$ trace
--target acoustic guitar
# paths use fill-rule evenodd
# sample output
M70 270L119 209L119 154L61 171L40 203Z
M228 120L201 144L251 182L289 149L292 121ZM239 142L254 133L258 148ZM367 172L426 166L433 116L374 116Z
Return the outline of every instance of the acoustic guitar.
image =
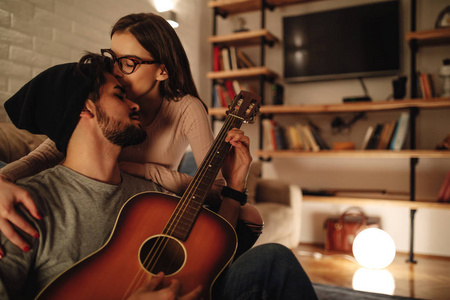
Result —
M241 91L235 98L229 108L226 119L211 148L198 169L192 181L181 198L157 192L143 192L132 197L122 207L110 237L104 246L63 273L52 282L38 295L37 299L109 299L126 299L137 289L148 283L150 278L162 271L165 275L163 286L167 286L172 278L180 280L183 294L192 290L199 285L203 286L203 299L211 299L212 286L219 275L232 260L237 247L237 237L233 228L226 220L203 206L204 201L231 146L225 139L228 131L233 128L240 128L243 122L253 122L259 109L260 97L249 92Z

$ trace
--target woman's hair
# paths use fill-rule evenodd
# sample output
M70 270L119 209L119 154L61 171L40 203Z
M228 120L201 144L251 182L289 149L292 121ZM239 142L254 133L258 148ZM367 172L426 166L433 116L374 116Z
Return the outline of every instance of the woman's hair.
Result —
M106 82L106 78L105 73L107 72L112 74L113 68L112 62L107 58L104 57L104 56L89 52L86 53L79 61L77 65L77 70L81 75L85 77L87 82L89 86L89 98L95 103L100 97L100 89Z
M147 51L152 55L155 60L164 65L168 74L168 79L160 83L160 92L163 97L176 100L188 94L196 97L200 99L198 92L193 80L188 59L180 40L175 31L163 17L152 13L139 13L125 16L119 19L113 27L111 33L111 37L117 32L130 32ZM202 102L206 109L206 105Z

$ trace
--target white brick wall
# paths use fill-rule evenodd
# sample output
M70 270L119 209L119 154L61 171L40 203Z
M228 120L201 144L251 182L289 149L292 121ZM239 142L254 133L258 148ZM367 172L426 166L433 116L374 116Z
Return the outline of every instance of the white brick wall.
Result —
M44 70L54 65L70 61L77 61L82 55L84 51L98 52L100 48L107 48L110 44L109 34L111 27L117 19L129 13L140 12L156 12L152 0L0 0L0 122L9 120L3 108L4 102L29 80ZM190 59L196 82L202 80L203 85L208 67L200 63L200 47L208 47L205 40L199 41L200 30L210 32L208 20L198 16L206 10L206 0L175 1L175 10L180 21L180 28L176 30L182 41L186 42L186 50ZM206 98L209 93L201 93ZM201 22L207 22L202 27Z

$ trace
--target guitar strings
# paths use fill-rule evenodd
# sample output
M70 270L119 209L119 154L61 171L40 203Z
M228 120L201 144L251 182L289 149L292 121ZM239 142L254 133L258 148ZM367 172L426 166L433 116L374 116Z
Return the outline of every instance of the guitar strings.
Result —
M147 270L153 263L153 267L160 258L163 249L167 246L168 240L166 237L158 237L155 243L144 261L143 265ZM181 201L178 203L176 208L169 219L168 224L164 227L167 228L167 234L172 234L179 223L183 214L187 207L190 197L182 197ZM140 282L145 281L147 272L143 270L139 270L132 281L124 296L126 296L136 289L141 286ZM225 123L218 136L218 140L222 140L234 124L231 113L225 122ZM202 164L210 164L214 157L212 154L216 152L221 143L214 143L213 152L211 149L210 154ZM197 186L189 185L187 190L184 195L188 195L193 192L191 191L198 188L199 182L197 180ZM204 177L207 170L201 167L203 174L197 175L200 179ZM157 253L157 257L153 256Z

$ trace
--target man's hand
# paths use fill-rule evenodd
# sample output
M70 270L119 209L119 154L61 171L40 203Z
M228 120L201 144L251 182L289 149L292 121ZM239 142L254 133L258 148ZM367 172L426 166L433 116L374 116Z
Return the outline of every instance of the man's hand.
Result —
M180 295L181 285L178 280L173 280L168 287L164 288L159 288L163 280L164 276L161 271L157 276L151 278L150 282L146 285L139 289L128 298L128 300L188 300L195 300L200 299L202 288L203 287L199 286L189 293L182 296Z
M41 219L41 217L36 206L28 192L7 180L5 176L0 175L0 230L6 238L7 238L13 243L25 251L29 251L29 246L19 235L14 229L12 225L13 224L25 232L34 237L39 238L39 232L24 220L15 210L15 206L22 203L34 218ZM3 257L3 252L0 247L0 253Z
M252 160L249 149L249 144L250 142L249 137L245 136L243 131L235 128L232 128L227 134L225 141L230 143L233 147L232 148L226 157L224 163L222 167L222 173L224 177L227 182L227 186L236 190L242 191L245 189L246 181L248 174L249 168L251 164Z

